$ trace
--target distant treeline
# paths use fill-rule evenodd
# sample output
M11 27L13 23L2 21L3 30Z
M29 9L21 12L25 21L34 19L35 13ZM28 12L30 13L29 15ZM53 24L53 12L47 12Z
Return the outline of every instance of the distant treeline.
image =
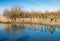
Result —
M60 18L60 11L54 12L48 12L50 11L42 12L34 12L36 11L28 12L23 11L19 8L13 8L10 10L5 10L3 16L5 16L13 19L20 18Z

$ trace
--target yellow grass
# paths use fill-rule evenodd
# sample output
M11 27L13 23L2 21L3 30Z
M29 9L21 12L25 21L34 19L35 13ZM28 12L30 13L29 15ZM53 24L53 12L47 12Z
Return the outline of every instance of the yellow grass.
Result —
M22 22L25 23L40 23L50 25L60 25L60 19L56 19L56 22L54 19L52 22L50 18L43 18L45 19L41 18L17 18L16 21L18 23ZM13 21L9 18L2 16L0 16L0 21L3 22L11 22Z

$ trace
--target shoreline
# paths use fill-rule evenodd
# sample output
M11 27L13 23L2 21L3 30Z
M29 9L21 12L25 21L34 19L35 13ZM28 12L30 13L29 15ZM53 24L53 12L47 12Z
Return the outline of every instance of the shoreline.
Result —
M33 24L42 25L53 26L59 26L60 28L60 25L59 25L53 24L55 25L51 24L47 24L41 23L36 23L24 22L18 22L14 23L10 22L1 22L0 24Z

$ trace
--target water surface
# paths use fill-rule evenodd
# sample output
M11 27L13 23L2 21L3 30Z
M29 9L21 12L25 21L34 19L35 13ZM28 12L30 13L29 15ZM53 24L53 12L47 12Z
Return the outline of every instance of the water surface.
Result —
M60 41L60 27L56 26L49 26L45 25L33 24L0 24L0 41Z

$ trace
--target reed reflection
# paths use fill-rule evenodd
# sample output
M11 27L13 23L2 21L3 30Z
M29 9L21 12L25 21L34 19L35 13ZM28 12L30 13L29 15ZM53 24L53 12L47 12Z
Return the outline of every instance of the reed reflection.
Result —
M25 30L30 30L43 32L50 32L48 33L53 34L55 31L55 27L53 26L49 26L41 25L37 25L33 24L35 25L31 24L33 25L29 24L3 24L5 29L5 32L9 33L11 31L15 32Z

